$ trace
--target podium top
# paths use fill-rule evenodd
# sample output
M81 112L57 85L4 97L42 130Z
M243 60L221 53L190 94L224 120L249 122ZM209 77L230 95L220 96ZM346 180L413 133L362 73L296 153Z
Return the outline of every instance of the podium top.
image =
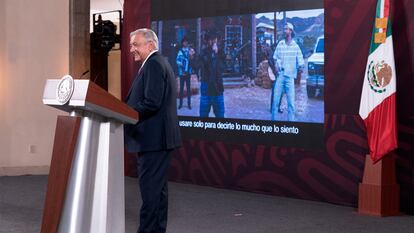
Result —
M114 119L123 123L135 124L138 120L138 113L127 105L91 81L89 80L85 80L75 79L73 85L73 93L67 103L63 103L58 97L57 90L59 84L61 80L57 79L49 79L46 83L43 95L43 103L45 104L67 112L71 112L77 110L84 110L89 112L96 113L104 117Z

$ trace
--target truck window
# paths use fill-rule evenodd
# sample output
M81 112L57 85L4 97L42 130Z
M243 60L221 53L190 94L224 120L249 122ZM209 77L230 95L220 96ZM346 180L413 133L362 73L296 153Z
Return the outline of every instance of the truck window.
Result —
M317 46L315 50L316 53L323 53L324 51L324 40L323 38L319 40Z

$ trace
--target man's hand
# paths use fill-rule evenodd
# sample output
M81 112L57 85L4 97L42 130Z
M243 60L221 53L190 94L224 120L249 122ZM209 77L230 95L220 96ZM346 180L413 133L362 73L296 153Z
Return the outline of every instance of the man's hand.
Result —
M280 71L281 71L277 64L275 62L275 76L277 77L278 76Z
M216 53L218 53L218 48L217 43L214 43L212 46L213 51Z
M190 48L189 53L190 58L192 58L195 54L195 50L192 48Z

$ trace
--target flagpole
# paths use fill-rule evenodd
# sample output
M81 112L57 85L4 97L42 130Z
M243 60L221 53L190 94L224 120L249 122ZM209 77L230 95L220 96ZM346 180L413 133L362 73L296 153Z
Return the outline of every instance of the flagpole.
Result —
M389 17L390 9L390 0L377 0L376 13L374 27L372 33L370 48L363 84L359 113L366 127L369 151L370 154L366 156L363 179L359 186L358 209L358 213L380 216L390 216L399 215L400 205L400 186L396 183L395 160L395 156L392 151L397 148L396 97L396 77L392 35L391 25Z

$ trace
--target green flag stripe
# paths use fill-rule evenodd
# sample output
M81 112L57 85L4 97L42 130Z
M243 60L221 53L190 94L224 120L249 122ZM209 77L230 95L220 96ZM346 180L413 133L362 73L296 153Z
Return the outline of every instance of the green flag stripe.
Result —
M375 21L374 19L374 24L370 47L369 54L373 53L379 46L381 44L378 44L374 43L375 35L376 32L380 32L379 31L375 26ZM392 35L391 24L390 18L388 16L387 25L386 38L387 38ZM378 8L377 6L377 10L378 12ZM378 5L379 7L379 4Z
M378 0L377 2L376 13L376 17L379 18L381 13L381 2L384 0Z

